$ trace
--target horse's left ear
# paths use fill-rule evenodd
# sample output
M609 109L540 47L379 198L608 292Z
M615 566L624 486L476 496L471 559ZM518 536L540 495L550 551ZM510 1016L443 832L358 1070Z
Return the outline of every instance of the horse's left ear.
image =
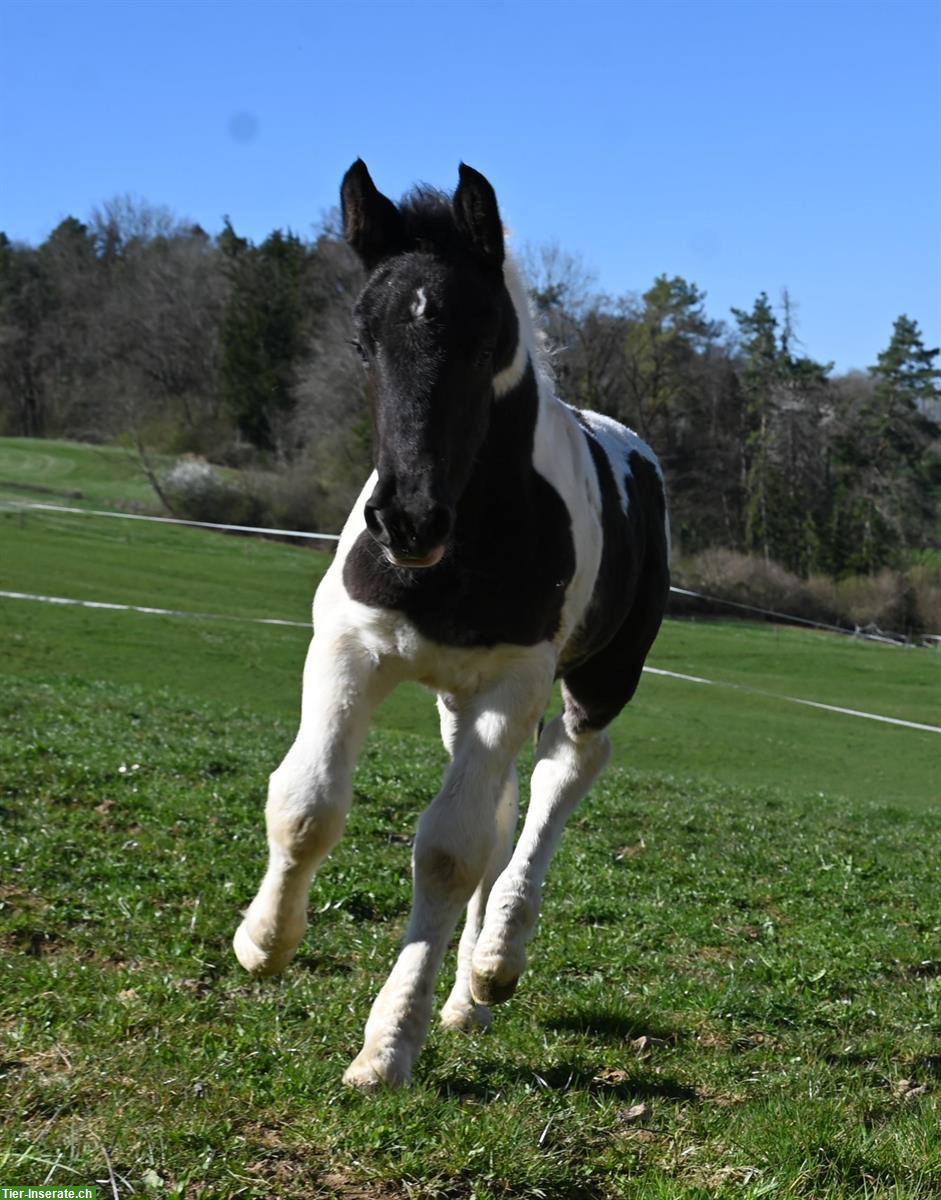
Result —
M383 258L402 249L404 239L401 216L395 204L377 189L362 159L357 159L344 176L341 186L341 204L346 239L368 270L372 270Z
M453 207L458 227L470 243L475 253L489 265L498 268L503 264L505 252L504 247L503 228L493 187L483 175L462 162L459 167L459 184L453 198Z

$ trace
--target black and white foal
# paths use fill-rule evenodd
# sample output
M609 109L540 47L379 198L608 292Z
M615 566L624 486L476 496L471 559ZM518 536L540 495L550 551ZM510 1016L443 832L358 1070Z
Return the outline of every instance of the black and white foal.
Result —
M362 160L347 171L341 190L346 235L370 274L356 308L359 347L369 375L374 412L376 468L346 523L335 559L314 597L314 630L305 668L300 730L284 761L271 776L266 814L270 857L266 875L233 941L241 965L258 976L283 970L305 933L308 890L315 870L341 836L351 803L353 767L374 708L403 680L417 680L437 692L442 737L451 759L440 791L418 823L413 855L414 903L401 952L369 1015L363 1049L345 1073L346 1082L363 1087L406 1082L429 1027L435 978L461 910L467 905L455 983L440 1018L448 1028L487 1026L490 1006L511 996L526 965L526 946L536 927L544 879L565 823L609 757L605 728L632 697L662 617L669 586L665 499L660 469L650 449L630 431L608 418L572 409L554 397L520 276L507 258L495 194L484 176L463 165L454 197L421 188L397 206L376 189ZM541 731L525 823L514 849L518 810L515 758L543 715L560 676L565 710Z

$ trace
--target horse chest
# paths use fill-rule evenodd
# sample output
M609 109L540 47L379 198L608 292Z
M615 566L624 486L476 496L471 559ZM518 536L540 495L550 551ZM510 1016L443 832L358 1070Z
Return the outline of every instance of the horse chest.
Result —
M558 632L567 591L573 573L574 553L567 522L533 544L523 545L505 537L496 538L486 554L462 551L459 541L452 555L432 570L421 572L401 572L377 556L367 533L363 533L354 544L343 566L343 583L350 598L370 607L398 612L426 639L449 647L490 647L503 644L525 646L553 640Z

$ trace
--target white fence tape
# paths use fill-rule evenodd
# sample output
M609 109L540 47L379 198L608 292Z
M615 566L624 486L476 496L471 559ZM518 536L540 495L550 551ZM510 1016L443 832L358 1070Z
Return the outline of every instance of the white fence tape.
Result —
M941 733L941 726L919 723L829 704L775 693L728 681L715 681L704 678L657 668L646 666L642 669L649 673L704 685L717 686L739 691L749 694L802 705L822 710L933 733Z
M101 517L106 517L219 530L323 541L339 541L339 535L315 532L316 533L234 524L223 524L211 522L105 510L98 510L48 504L39 502L2 500L0 507L13 511L22 510L37 510L50 512Z
M671 593L721 604L738 609L775 617L787 621L845 634L854 632L844 627L763 608L745 603L707 595L688 589L671 586ZM887 637L885 640L891 642Z
M147 615L156 615L199 620L245 622L302 628L312 630L312 624L276 618L244 617L235 615L206 613L118 603L51 596L10 591L0 591L0 598L25 600L65 606L72 606L94 609L134 612Z
M125 611L148 615L156 615L187 619L233 621L311 629L310 624L277 618L245 617L223 614L216 614L59 597L11 591L0 591L0 598L29 601L102 610ZM725 688L776 700L781 700L822 710L921 731L941 734L941 726L936 726L769 692L726 681L718 681L648 666L644 666L644 672L692 683Z
M340 535L320 532L305 532L275 528L209 522L105 510L87 509L29 501L0 499L0 511L38 510L47 512L123 519L217 530L320 541L338 542ZM790 623L897 646L907 644L904 639L857 628L853 630L843 627L736 601L709 595L681 587L671 586L671 593L773 618Z
M823 622L720 597L716 597L680 587L670 586L671 593L702 600L712 604L716 604L777 619L791 624L795 624L895 646L912 644L902 635L894 635L862 628L849 629L843 626Z

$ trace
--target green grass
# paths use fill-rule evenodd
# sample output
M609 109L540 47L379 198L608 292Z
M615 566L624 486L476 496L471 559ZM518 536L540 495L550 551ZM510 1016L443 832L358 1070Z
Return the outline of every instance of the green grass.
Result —
M363 1098L340 1086L341 1071L358 1049L368 1007L391 964L409 905L407 835L439 781L443 760L428 696L403 688L383 710L359 766L348 834L314 885L309 938L283 979L254 983L237 967L228 942L264 866L264 781L294 736L306 630L247 624L242 618L269 614L303 622L325 558L308 550L94 518L0 515L0 588L217 613L232 620L196 621L0 600L0 1102L0 1184L108 1180L106 1147L123 1195L304 1198L555 1197L559 1200L884 1197L925 1200L941 1195L941 819L937 736L805 709L775 698L649 676L614 731L615 763L572 822L552 870L529 974L486 1038L433 1032L409 1091ZM655 666L939 725L939 656L761 626L667 622L651 660ZM79 476L92 470L77 451Z
M119 447L86 445L64 441L1 437L0 442L0 496L7 498L32 499L40 502L92 507L118 505L157 512L160 506L133 452Z
M613 730L619 761L682 781L706 778L735 786L779 785L793 794L882 799L917 807L940 800L939 736L812 710L765 696L647 675L637 698ZM182 528L43 513L0 513L0 589L243 617L273 616L303 623L309 619L311 595L329 559L312 550ZM0 601L0 652L9 672L42 681L50 672L172 689L181 696L244 698L262 716L295 717L306 630L57 608L23 601ZM886 646L812 632L743 624L668 621L649 660L653 666L786 696L794 696L941 726L941 654ZM434 708L418 688L404 688L386 706L378 719L385 728L434 735Z
M356 775L357 798L345 841L323 871L312 896L312 929L298 960L283 979L257 984L238 971L227 942L262 864L261 800L266 775L291 731L287 722L259 723L256 714L143 688L62 679L39 685L8 676L1 690L3 793L2 1009L7 1120L3 1182L57 1180L105 1178L104 1145L117 1171L140 1191L159 1177L161 1195L539 1197L936 1196L941 1186L937 1091L941 1065L941 899L937 886L941 816L866 802L847 807L707 784L688 785L615 767L572 823L552 871L544 917L525 984L484 1039L433 1032L410 1091L364 1098L343 1090L338 1077L357 1048L368 1006L392 960L409 901L407 832L434 786L442 764L441 750L425 738L386 732L374 737Z

